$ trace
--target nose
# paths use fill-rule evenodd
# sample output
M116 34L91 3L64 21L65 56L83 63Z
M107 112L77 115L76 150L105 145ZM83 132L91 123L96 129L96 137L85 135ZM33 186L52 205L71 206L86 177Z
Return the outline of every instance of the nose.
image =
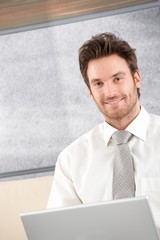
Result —
M106 84L105 82L104 92L105 90L105 95L110 98L114 96L115 94L115 89L113 85L114 84L112 84L108 82Z

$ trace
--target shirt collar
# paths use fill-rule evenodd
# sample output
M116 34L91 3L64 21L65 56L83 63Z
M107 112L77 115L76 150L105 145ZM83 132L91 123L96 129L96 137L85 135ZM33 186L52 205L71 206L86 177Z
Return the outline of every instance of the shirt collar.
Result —
M138 115L130 124L130 125L125 129L131 133L144 141L146 140L147 126L148 128L149 120L149 115L147 111L145 110L143 106L141 106L141 109L139 114ZM117 129L113 127L106 122L104 122L104 135L105 145L107 145L108 144L111 137L114 132L118 130Z

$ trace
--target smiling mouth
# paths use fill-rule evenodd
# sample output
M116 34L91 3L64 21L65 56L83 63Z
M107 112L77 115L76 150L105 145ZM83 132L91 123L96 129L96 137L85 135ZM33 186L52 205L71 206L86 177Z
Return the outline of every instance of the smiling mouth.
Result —
M125 98L119 98L117 99L106 101L105 100L105 104L113 105L117 104Z

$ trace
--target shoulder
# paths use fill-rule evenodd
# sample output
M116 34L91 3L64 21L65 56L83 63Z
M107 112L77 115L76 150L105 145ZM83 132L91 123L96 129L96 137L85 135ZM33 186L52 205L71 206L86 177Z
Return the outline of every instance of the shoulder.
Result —
M86 170L89 163L90 165L90 160L92 159L91 155L94 155L99 147L103 149L104 143L104 123L101 123L89 131L78 138L65 148L59 155L56 164L56 169L64 173L68 176L75 176L77 177L79 175L84 174L85 168Z
M154 135L160 134L160 116L155 114L149 114L150 119L149 122L149 129L148 130Z
M104 136L103 138L104 130L104 123L101 123L86 133L79 137L75 140L62 151L59 156L61 157L62 156L68 154L66 155L72 154L73 156L74 152L76 154L81 152L81 153L86 151L90 145L95 145L96 143L96 141L104 141Z
M160 126L160 116L155 114L149 114L150 118L150 124L153 126L158 126L156 127Z

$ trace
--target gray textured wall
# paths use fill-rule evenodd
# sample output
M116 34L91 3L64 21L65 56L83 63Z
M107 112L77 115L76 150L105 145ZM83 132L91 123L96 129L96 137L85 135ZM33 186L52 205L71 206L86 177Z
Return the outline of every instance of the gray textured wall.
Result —
M0 173L25 169L54 165L56 161L58 153L73 140L103 120L103 118L94 105L94 103L89 99L87 89L80 75L78 63L78 49L85 40L100 32L109 31L119 34L122 38L126 39L131 45L137 49L137 53L139 65L143 80L141 92L141 97L143 104L149 112L160 114L160 68L159 64L160 54L160 12L158 7L152 9L144 10L113 16L76 23L14 34L1 36L0 39Z

